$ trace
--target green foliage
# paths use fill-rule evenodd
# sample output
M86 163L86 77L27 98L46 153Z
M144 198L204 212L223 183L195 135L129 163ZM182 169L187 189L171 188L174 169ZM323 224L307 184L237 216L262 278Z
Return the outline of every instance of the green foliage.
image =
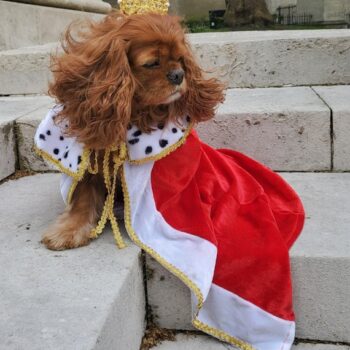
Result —
M225 26L223 22L223 19L219 19L216 28L210 28L210 25L209 20L192 20L194 19L185 21L185 25L186 25L190 33L211 32L216 32L231 31L231 29L230 28Z

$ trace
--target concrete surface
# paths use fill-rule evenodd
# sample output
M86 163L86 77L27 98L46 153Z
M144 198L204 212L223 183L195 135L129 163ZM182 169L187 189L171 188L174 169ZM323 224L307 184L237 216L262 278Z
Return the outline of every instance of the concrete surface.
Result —
M349 136L350 124L350 86L331 86L327 87L312 87L327 104L333 113L333 131L334 153L334 170L345 171L350 170L350 140Z
M0 115L0 181L10 175L15 171L17 153L16 148L16 143L14 129L14 120L4 120Z
M25 114L32 110L34 110L44 104L48 101L47 97L40 96L36 97L31 97L27 98L19 97L0 97L0 181L14 172L17 160L17 147L15 133L15 120Z
M178 334L176 337L176 341L165 341L160 344L153 349L156 350L222 350L237 349L222 342L220 342L210 337L202 335L192 335ZM313 344L302 343L293 346L291 350L349 350L350 346L345 345L319 344Z
M33 149L34 143L34 136L37 128L40 122L46 115L49 109L54 105L54 101L50 100L47 105L43 106L40 108L32 111L21 117L16 120L19 164L20 169L29 169L34 171L38 171L57 170L53 165L45 161L39 156L35 152Z
M111 5L106 2L102 0L17 0L17 2L28 3L28 4L45 6L59 8L76 10L83 11L98 13L107 13L111 11Z
M226 102L219 109L215 120L200 124L197 129L202 140L215 147L236 149L249 155L277 170L292 171L329 170L331 166L330 129L330 110L310 88L298 87L296 88L241 89L227 90ZM48 99L46 104L38 109L34 109L16 120L18 133L19 163L22 168L38 171L53 169L32 152L34 133L39 123L44 117L53 101Z
M147 275L148 302L149 302L155 322L162 328L182 330L192 330L196 329L191 325L191 311L190 292L188 288L149 255L146 255Z
M56 53L58 47L57 43L52 43L32 47L28 47L5 51L0 51L0 79L1 83L0 88L0 95L25 94L40 94L47 93L49 80L51 76L49 69L50 55Z
M318 340L350 342L350 305L348 301L350 297L350 218L348 214L350 210L350 173L337 173L331 174L323 173L313 174L283 174L284 178L290 183L301 196L305 206L307 218L304 230L291 251L294 286L294 296L296 317L297 321L296 326L297 337L304 339L314 339Z
M63 209L62 201L59 193L59 175L47 174L22 178L18 180L6 182L0 186L0 258L0 288L1 292L0 305L1 314L0 327L1 349L11 350L26 349L65 350L69 349L80 350L101 350L112 349L125 350L138 349L144 330L144 300L142 274L140 263L140 250L130 243L128 247L122 250L117 249L112 234L109 230L101 237L86 247L61 252L49 251L39 242L42 233L48 225Z
M74 20L81 20L85 18L96 20L103 18L103 15L71 10L20 3L11 1L0 1L0 50L9 50L17 48L43 44L58 41L65 28ZM105 6L109 7L109 4L101 3ZM34 2L31 0L27 2Z
M20 96L0 97L0 116L1 120L14 120L23 116L43 106L49 105L53 100L47 96L43 95L36 95L34 96Z
M283 177L294 187L301 197L305 206L307 217L304 230L291 251L295 309L297 321L297 337L303 339L310 339L339 342L350 342L349 326L350 318L350 305L348 301L350 296L350 237L349 233L350 223L350 195L350 173L283 173ZM189 294L185 286L166 271L156 262L147 258L147 264L149 271L147 285L149 302L159 325L163 327L179 329L193 329L190 323L190 301Z
M232 87L267 87L289 85L321 85L350 84L350 30L341 30L259 31L189 34L190 41L200 62L205 69L214 69L218 75Z
M188 38L200 63L206 71L210 71L228 84L228 87L250 88L255 87L268 87L290 85L323 85L350 84L350 34L350 30L309 30L291 31L260 31L189 34ZM0 87L0 94L18 94L41 93L47 90L47 83L50 76L48 70L49 54L59 45L54 44L42 46L0 52L0 81L4 82Z
M331 170L331 153L330 110L321 99L309 87L294 87L292 88L238 89L227 90L225 103L219 108L215 119L206 123L201 123L198 127L199 134L204 141L217 148L226 148L238 150L264 163L275 170L292 171L300 171Z

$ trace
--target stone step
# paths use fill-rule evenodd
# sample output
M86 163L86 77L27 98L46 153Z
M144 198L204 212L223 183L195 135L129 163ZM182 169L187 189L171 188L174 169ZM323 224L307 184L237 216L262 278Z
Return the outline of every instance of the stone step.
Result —
M235 149L249 155L276 170L285 171L332 171L332 130L337 129L342 130L347 124L347 118L341 119L332 129L330 109L311 87L294 87L292 88L236 89L227 89L226 101L218 110L215 120L201 124L197 127L199 134L203 140L214 147ZM34 171L43 171L52 169L32 152L34 134L37 127L53 101L48 99L48 103L39 108L34 108L24 113L18 107L18 115L16 119L18 138L19 162L21 169L30 169ZM350 160L345 151L338 147L334 155L343 164L338 169L338 162L334 170L350 169ZM343 91L344 99L350 100L350 89L344 85L336 88ZM3 97L0 101L8 101L8 104L17 104L12 99ZM24 101L28 97L21 97Z
M257 31L190 34L190 41L201 64L206 69L214 68L222 79L226 81L230 87L268 87L290 85L294 86L307 85L333 85L350 83L350 53L348 49L350 41L350 30L296 30L274 31Z
M22 0L17 2L0 0L0 50L8 50L53 42L57 42L65 28L73 21L88 18L95 20L103 19L103 15L95 13L88 13L83 11L100 12L108 12L111 7L108 3L96 0L91 1L79 0L57 0L53 1L47 0ZM47 7L49 6L61 6L65 8ZM75 5L75 10L67 9ZM38 6L45 4L46 2L46 6ZM27 4L19 2L28 2Z
M50 100L47 96L39 96L37 97L10 97L6 98L0 97L0 181L4 178L10 175L15 171L17 159L17 140L15 126L15 121L22 116L43 106L48 104Z
M300 195L305 206L307 217L304 230L291 251L291 257L294 286L294 298L296 317L296 338L336 342L350 342L349 326L350 312L349 298L350 294L350 237L349 233L350 221L350 198L349 194L350 182L350 173L282 173L283 177L293 186ZM191 307L189 290L178 280L151 258L147 258L148 278L147 282L148 300L156 321L160 327L180 330L193 329L191 325Z
M58 47L57 43L47 43L47 44L4 51L0 51L0 80L2 83L0 87L0 95L33 94L40 94L47 93L49 80L51 76L48 68L50 60L50 54L56 52Z
M331 170L331 127L330 110L310 87L290 87L283 88L231 89L227 90L225 103L219 108L215 119L207 123L203 123L198 126L199 133L203 140L215 147L236 149L253 157L276 170L287 171L320 171Z
M0 270L0 288L3 294L0 300L0 309L6 317L0 318L0 336L6 349L116 349L125 350L138 349L144 326L144 301L141 269L138 249L130 243L127 249L117 251L110 230L89 246L71 251L53 252L46 250L39 242L41 233L63 208L58 189L59 175L43 174L6 182L0 186L0 197L7 200L0 202L0 263L7 268ZM350 310L348 299L350 292L350 237L347 232L350 222L349 216L350 202L348 194L350 174L286 173L282 174L301 195L307 212L307 219L304 232L292 251L292 262L297 320L297 334L299 338L339 342L349 342L348 325ZM161 326L176 329L189 329L190 304L188 291L166 271L153 261L147 258L148 298L156 320ZM297 345L293 350L348 350L346 346L316 345ZM211 350L220 349L221 344L212 339L204 341ZM188 342L178 349L186 349L186 344L190 344L188 349L195 350L196 343ZM49 212L41 208L50 208Z
M158 345L152 350L226 350L235 349L234 347L230 347L227 345L207 336L201 335L195 335L177 334L175 341L165 341ZM346 345L337 345L317 343L300 343L293 346L291 350L350 350L350 346Z
M227 90L225 103L219 108L215 119L209 122L200 124L197 128L202 139L214 147L235 149L249 155L276 170L283 171L350 171L349 139L347 135L349 127L350 103L350 86L335 86L333 87L304 87L253 89L231 89ZM0 97L0 120L5 126L16 121L19 156L19 162L21 169L30 169L36 171L53 170L32 152L34 131L54 101L46 96L21 96L16 97ZM7 147L9 156L4 156L5 152L0 153L0 158L3 163L10 162L13 172L14 156L13 140L8 147L7 135L0 143L0 147ZM12 171L7 169L2 177L6 176Z
M332 112L332 128L333 138L334 168L340 171L346 171L350 169L349 165L350 163L350 139L349 135L350 125L350 86L327 86L323 87L313 87L314 90L324 101L328 105Z
M109 349L138 350L144 331L145 308L142 269L139 249L130 243L126 249L118 250L115 244L112 233L108 230L97 240L86 247L58 252L47 250L40 242L41 235L48 225L63 209L62 200L59 193L59 174L42 174L6 182L0 186L0 265L0 288L1 292L0 305L1 314L0 321L0 348L8 350L28 349L67 350L104 350Z
M350 84L350 34L350 30L311 30L291 31L265 31L189 34L189 41L193 44L193 49L201 64L205 70L212 71L230 86L243 88L283 86ZM48 69L49 55L58 44L34 47L0 52L0 81L4 82L0 85L0 94L18 94L41 93L47 90L47 82L50 75Z

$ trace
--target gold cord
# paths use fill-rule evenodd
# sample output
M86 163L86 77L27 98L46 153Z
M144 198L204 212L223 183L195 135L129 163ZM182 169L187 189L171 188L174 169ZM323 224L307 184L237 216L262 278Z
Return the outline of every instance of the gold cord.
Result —
M35 153L44 159L54 164L59 170L73 178L74 180L79 181L82 179L85 173L89 163L90 152L88 149L84 148L82 155L82 160L77 171L75 172L74 172L69 169L64 167L61 162L56 159L51 155L45 151L41 149L34 145L34 149Z
M126 247L121 234L117 220L114 214L114 204L116 187L118 172L119 168L121 167L125 160L127 155L125 142L118 148L108 148L105 152L103 162L103 175L107 191L107 196L101 217L96 227L92 230L91 234L91 238L96 238L100 235L106 224L107 220L110 221L114 237L117 245L119 249ZM112 151L114 152L113 157L113 169L112 180L111 182L110 167L110 160Z

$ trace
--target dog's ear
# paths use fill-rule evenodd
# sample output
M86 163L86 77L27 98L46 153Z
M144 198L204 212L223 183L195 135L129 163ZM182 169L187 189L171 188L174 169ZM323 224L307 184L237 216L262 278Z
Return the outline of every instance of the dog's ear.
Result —
M49 91L64 107L57 120L67 120L69 126L66 134L75 137L89 148L98 149L103 149L113 144L117 144L125 139L126 129L131 117L131 106L135 88L135 83L127 57L127 44L123 39L121 28L124 20L122 17L109 16L99 23L90 23L87 29L80 33L79 39L74 39L69 28L63 41L64 55L52 57L52 69L55 80L50 85Z
M208 120L214 116L217 105L224 101L224 96L223 91L225 87L217 78L205 78L203 70L199 66L196 61L188 43L187 44L187 54L183 57L183 62L188 86L188 90L185 97L186 101L186 110L194 121L198 122Z

